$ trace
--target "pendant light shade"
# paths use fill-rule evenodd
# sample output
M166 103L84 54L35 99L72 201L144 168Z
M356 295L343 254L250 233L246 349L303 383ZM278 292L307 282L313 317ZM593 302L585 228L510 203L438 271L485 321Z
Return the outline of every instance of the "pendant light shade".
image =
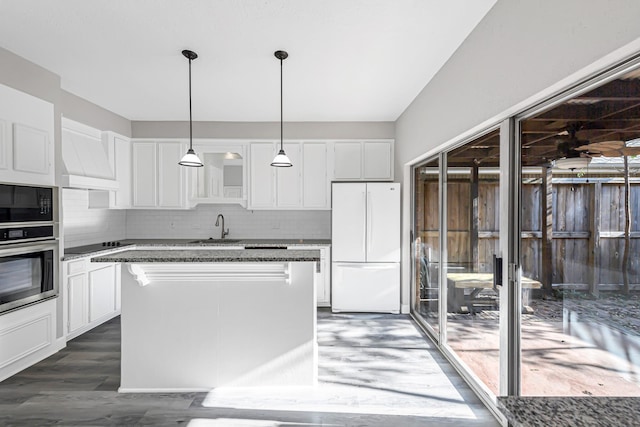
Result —
M180 166L195 167L201 167L204 165L195 152L192 147L192 111L191 88L191 61L197 58L198 56L195 52L188 50L183 50L182 53L189 61L189 131L189 148L186 154L182 158L179 162Z
M189 148L187 152L181 159L178 163L183 166L196 167L201 167L204 165L203 164L195 152L192 148Z
M274 52L275 57L280 60L280 129L280 149L278 153L275 157L270 166L277 167L291 167L293 166L290 160L286 154L283 148L283 85L282 70L283 60L288 57L288 53L285 51L279 51Z

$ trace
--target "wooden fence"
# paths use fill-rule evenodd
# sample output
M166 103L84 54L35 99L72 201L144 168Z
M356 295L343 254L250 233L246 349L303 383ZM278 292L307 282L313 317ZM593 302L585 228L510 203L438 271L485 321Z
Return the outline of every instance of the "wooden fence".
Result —
M574 179L529 177L523 180L521 211L522 223L521 262L524 275L543 283L545 288L558 287L584 289L596 293L600 290L616 290L622 287L622 260L624 248L624 186L621 179L600 178ZM498 252L499 222L499 183L495 177L481 175L475 185L468 177L448 178L447 229L448 263L468 265L475 271L484 272L491 271L492 255ZM422 244L431 250L435 258L438 245L438 181L432 180L422 181L417 193L416 219ZM632 289L640 289L640 183L636 180L631 186L632 229L628 272Z

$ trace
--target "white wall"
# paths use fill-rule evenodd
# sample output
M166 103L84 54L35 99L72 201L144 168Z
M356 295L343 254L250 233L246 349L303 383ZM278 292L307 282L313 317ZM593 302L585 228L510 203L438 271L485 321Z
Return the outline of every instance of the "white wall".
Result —
M296 238L319 239L329 239L331 234L330 225L330 211L252 211L244 209L238 205L230 204L226 205L202 205L193 210L127 210L126 237L130 239L139 238L176 238L183 239L220 238L221 227L213 227L218 214L222 214L225 219L225 228L229 228L230 233L226 238L276 238L287 239Z
M637 24L637 18L640 14L640 2L636 0L605 0L595 1L573 0L499 0L443 67L425 87L396 122L395 167L396 181L403 182L408 177L405 165L420 157L433 153L502 120L520 112L633 55L640 53L640 28ZM410 280L409 231L411 226L410 185L406 182L403 200L403 309L408 309Z
M494 122L526 107L552 92L569 85L580 77L595 71L584 68L598 61L603 64L612 60L604 57L632 42L638 42L640 31L637 19L640 14L640 2L636 0L607 0L595 1L573 0L499 0L445 65L426 86L396 122L396 179L402 180L403 164L414 158L451 140L486 121Z
M61 90L61 107L62 115L67 118L104 131L112 131L121 135L127 136L131 136L131 121L125 118L64 90Z
M394 138L395 122L284 122L284 139L382 139ZM204 122L198 121L193 123L193 138L280 139L280 122ZM135 121L131 124L133 138L188 138L189 122L171 121Z
M62 192L63 219L62 224L64 231L64 246L68 248L107 241L111 241L124 239L126 234L126 211L122 210L96 209L88 209L88 190L70 189L64 188Z

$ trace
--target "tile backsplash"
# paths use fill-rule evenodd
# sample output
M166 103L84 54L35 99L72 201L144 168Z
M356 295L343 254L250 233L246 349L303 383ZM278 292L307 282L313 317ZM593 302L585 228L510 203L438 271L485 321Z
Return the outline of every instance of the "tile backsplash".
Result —
M323 211L310 211L306 210L292 211L288 210L252 211L233 204L223 205L201 205L192 210L128 210L126 221L126 238L135 238L219 238L221 233L221 227L214 226L218 214L223 214L225 221L225 228L231 230L227 238L306 238L329 239L331 234L331 212L327 210Z
M72 247L108 241L125 239L126 234L126 211L120 210L98 209L88 209L88 190L63 188L62 193L62 203L63 215L62 225L64 232L64 247Z
M276 211L247 210L238 205L231 204L219 205L202 205L190 210L135 210L89 209L88 190L66 189L62 191L64 247L73 247L128 238L172 238L183 239L220 238L221 227L214 226L218 214L224 215L226 228L230 230L228 238L284 238L329 239L331 234L331 211L288 210Z

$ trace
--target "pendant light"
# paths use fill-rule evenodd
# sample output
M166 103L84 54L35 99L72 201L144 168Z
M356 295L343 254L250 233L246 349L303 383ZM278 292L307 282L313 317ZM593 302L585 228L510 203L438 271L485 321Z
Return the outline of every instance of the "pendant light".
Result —
M182 53L189 61L189 115L190 113L189 122L189 148L186 154L182 158L179 162L180 166L197 167L201 167L204 165L195 152L192 147L192 111L191 88L191 61L197 58L198 56L195 52L188 50L183 50Z
M291 167L293 166L290 160L286 154L283 148L283 87L282 70L283 60L288 57L288 53L285 51L279 51L274 52L275 57L280 60L280 119L280 149L278 153L275 157L270 166L277 167Z

